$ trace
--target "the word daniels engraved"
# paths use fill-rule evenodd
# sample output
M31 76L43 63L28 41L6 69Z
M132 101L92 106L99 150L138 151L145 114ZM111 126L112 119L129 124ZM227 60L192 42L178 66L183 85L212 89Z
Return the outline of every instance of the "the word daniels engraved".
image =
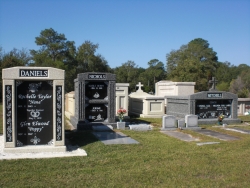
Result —
M208 93L207 96L209 98L222 98L222 93Z
M37 70L31 69L33 70L27 69L20 69L19 72L19 76L22 77L48 77L48 70Z
M106 79L106 75L104 74L89 74L88 77L88 79Z

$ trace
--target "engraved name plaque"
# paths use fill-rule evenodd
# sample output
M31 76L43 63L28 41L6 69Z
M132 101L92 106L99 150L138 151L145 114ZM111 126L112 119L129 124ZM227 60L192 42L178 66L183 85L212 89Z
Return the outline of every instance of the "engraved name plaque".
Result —
M86 114L86 119L90 122L104 122L107 118L107 105L103 104L90 104L85 108Z
M53 145L53 81L30 81L16 80L16 125L17 133L16 131L17 141L17 146L32 145Z
M19 76L22 77L48 77L48 70L36 69L38 70L34 69L36 70L32 69L20 69L19 72Z
M101 82L90 82L86 84L85 89L85 94L88 99L105 99L107 96L107 90L108 86L106 85L109 83Z
M222 114L226 117L224 118L231 118L231 110L232 100L197 100L196 103L196 109L195 114L199 116L197 117L200 119L205 119L218 118L219 115Z

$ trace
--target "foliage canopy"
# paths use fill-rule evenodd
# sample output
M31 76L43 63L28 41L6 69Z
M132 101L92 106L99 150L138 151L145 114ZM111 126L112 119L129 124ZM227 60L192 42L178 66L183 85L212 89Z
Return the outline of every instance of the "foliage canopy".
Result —
M39 66L59 68L65 70L65 92L69 92L74 90L74 80L79 73L90 72L108 72L116 74L116 83L129 83L130 92L135 91L137 83L141 82L144 86L143 90L147 92L155 92L155 83L161 80L167 79L172 81L187 82L196 82L196 91L205 91L209 89L208 82L214 75L218 81L217 89L224 91L229 91L239 95L239 97L250 97L250 67L244 63L237 66L231 65L230 62L218 62L217 53L209 45L208 41L201 38L197 38L182 46L179 49L170 51L166 56L166 70L163 63L157 59L152 59L147 63L148 67L146 68L139 67L132 59L113 69L108 65L108 61L100 54L96 54L100 44L95 44L87 40L83 42L80 46L76 47L74 41L69 41L64 34L59 33L50 27L41 31L39 36L35 37L35 43L39 46L38 50L32 50L28 51L24 49L20 50L14 49L6 54L0 46L0 66L1 68L0 75L2 75L2 69L17 66ZM0 85L2 85L2 79Z

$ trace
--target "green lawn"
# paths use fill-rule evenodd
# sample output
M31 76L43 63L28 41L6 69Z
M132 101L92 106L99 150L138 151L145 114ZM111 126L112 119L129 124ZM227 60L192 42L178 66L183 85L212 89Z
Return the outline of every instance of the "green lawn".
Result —
M199 138L200 142L211 141L221 142L220 144L197 146L195 142L186 142L173 138L167 136L159 132L157 128L152 131L142 132L138 132L126 130L122 132L140 142L140 144L126 145L104 145L93 136L90 131L74 132L70 132L66 136L72 144L77 144L87 152L88 157L77 157L46 159L36 159L4 160L0 161L0 187L104 187L241 187L249 187L250 183L250 135L233 132L225 131L219 128L209 126L208 128L242 138L240 140L227 142L204 136L189 130L182 131ZM154 127L160 127L161 120L155 120L155 124L160 124ZM142 119L145 121L153 121L148 119Z
M250 122L250 115L246 115L248 116L241 116L237 117L239 118L244 122Z

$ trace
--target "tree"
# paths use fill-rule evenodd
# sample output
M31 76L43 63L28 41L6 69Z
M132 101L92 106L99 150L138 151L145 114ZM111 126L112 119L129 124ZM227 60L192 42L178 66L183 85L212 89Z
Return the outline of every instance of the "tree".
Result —
M233 80L232 81L230 85L230 92L237 94L244 88L244 84L240 76L238 76L237 79Z
M31 57L29 53L25 49L19 50L14 48L13 50L12 50L8 53L3 53L2 51L1 60L1 68L8 68L18 66L24 66L28 65L31 59Z
M40 46L40 50L30 50L30 52L33 57L33 65L38 66L50 66L60 68L63 66L63 62L67 61L67 58L71 57L72 55L74 56L75 49L74 42L72 41L68 41L64 34L60 34L55 31L51 28L50 29L46 29L41 31L39 37L36 37L35 43L39 46Z
M31 58L29 54L25 49L19 50L15 49L15 48L9 52L8 53L4 53L1 47L0 50L0 69L1 67L0 74L1 79L2 77L2 69L7 68L9 68L17 66L26 66L29 62ZM2 78L0 81L0 86L1 90L0 97L1 97L0 101L2 101Z
M77 71L78 73L89 72L110 72L111 70L107 62L104 57L99 54L95 55L96 50L97 50L99 45L97 44L93 44L93 43L89 41L85 41L82 45L78 47L76 54L77 64Z
M165 75L165 73L164 64L160 61L157 59L153 59L148 62L149 67L142 73L140 74L139 79L144 85L144 90L147 92L154 91L155 89L155 84L156 82L161 80L164 79Z
M61 34L55 31L54 29L50 28L51 29L46 29L41 31L39 36L35 38L35 43L41 48L38 50L30 50L32 57L33 62L29 64L31 65L29 66L38 66L51 67L63 69L65 70L65 88L66 92L72 91L74 88L74 78L75 80L77 74L76 71L76 64L77 64L75 59L76 53L76 49L73 41L68 41L64 34Z
M116 73L116 82L121 83L130 83L130 84L129 88L131 92L134 91L135 91L136 84L138 83L139 74L140 73L138 72L143 70L137 66L134 62L135 61L127 61L127 62L122 64L122 66L118 67L117 66L114 70L115 75Z
M219 82L216 87L218 89L216 90L223 91L229 91L230 83L222 81L223 82Z
M191 82L196 82L196 90L200 91L204 90L208 90L208 82L214 74L217 67L217 62L218 58L212 48L209 48L209 43L205 39L198 38L191 41L186 45L182 45L179 50L172 50L167 56L167 78L176 81L180 81L184 82L186 81Z
M239 98L245 98L250 97L250 67L245 67L245 70L241 72L241 73L237 78L237 79L232 80L232 82L230 84L230 92L237 94Z

